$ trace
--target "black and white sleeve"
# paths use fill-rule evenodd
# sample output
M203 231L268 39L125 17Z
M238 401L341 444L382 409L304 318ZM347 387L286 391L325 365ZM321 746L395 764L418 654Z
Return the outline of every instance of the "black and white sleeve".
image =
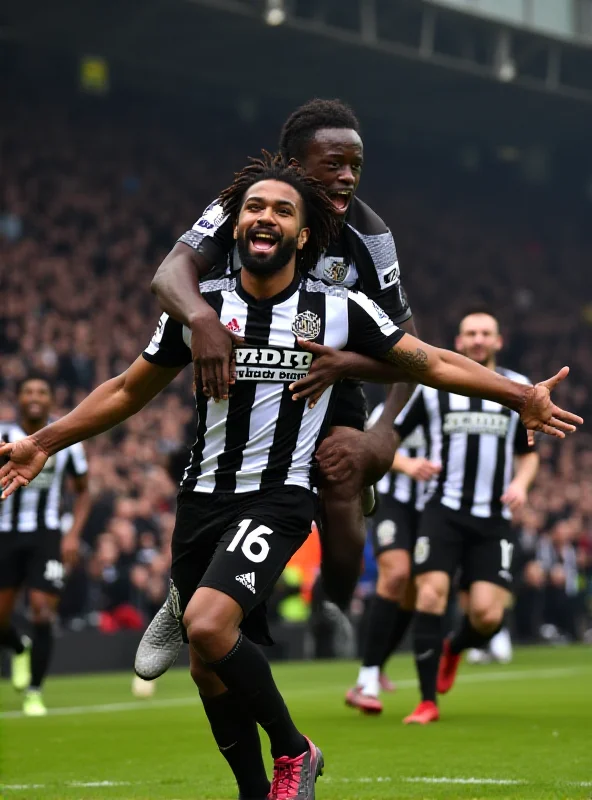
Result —
M191 352L183 337L183 326L164 312L160 317L157 327L149 344L143 352L144 359L158 366L170 368L185 366L191 362Z
M212 267L218 264L226 258L234 246L233 228L231 219L225 213L220 203L216 200L207 207L192 228L181 236L178 241L191 247L204 257Z
M374 358L381 359L404 335L404 331L398 328L384 310L363 293L351 291L348 295L348 336L346 348Z

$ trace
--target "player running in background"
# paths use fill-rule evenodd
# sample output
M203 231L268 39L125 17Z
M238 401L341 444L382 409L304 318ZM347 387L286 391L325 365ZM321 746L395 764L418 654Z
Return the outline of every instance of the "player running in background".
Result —
M369 523L378 572L376 589L364 627L364 640L363 659L356 685L346 693L346 704L369 714L380 714L383 709L379 696L380 688L391 688L383 669L391 654L397 650L409 627L414 613L415 595L411 575L411 561L416 539L419 520L425 501L426 482L438 474L440 467L427 459L426 440L422 426L417 428L405 440L397 450L392 468L377 485L380 500L377 513ZM369 425L382 413L383 404L379 403L370 416Z
M430 459L443 465L433 495L423 511L414 552L413 564L417 594L414 636L414 649L422 701L405 722L425 724L439 719L436 692L445 693L452 687L462 652L467 648L482 647L501 629L505 610L510 599L512 557L515 537L510 521L512 512L525 504L528 489L536 475L539 459L517 414L490 400L465 397L452 393L419 386L412 399L397 419L395 428L403 439L420 424L430 439ZM496 365L496 360L503 343L495 316L488 312L479 311L465 315L461 322L455 344L456 350L492 371L528 385L525 377ZM459 568L468 594L462 603L466 611L459 630L444 642L443 620L452 578Z
M80 537L90 509L86 459L82 445L76 444L49 458L41 472L27 487L0 504L0 646L12 650L12 681L15 688L25 692L23 710L27 716L41 716L47 713L41 694L41 688L49 667L53 641L52 627L64 582L65 572L77 560ZM19 423L0 423L0 438L5 442L17 442L47 426L53 399L52 387L46 378L32 375L22 380L17 389ZM32 639L18 633L11 621L18 594L26 588L32 626ZM64 484L69 477L75 494L72 527L63 537L60 528L60 509Z
M323 771L321 751L298 731L276 685L266 658L254 642L269 642L264 603L289 559L309 534L315 514L314 455L326 424L333 389L326 390L313 408L303 399L295 401L290 386L298 374L307 374L311 343L338 348L349 347L368 356L350 354L360 377L377 365L368 355L383 359L391 379L425 380L442 387L479 394L518 408L527 426L562 437L582 420L552 404L549 391L568 374L566 368L547 382L530 387L515 383L449 351L434 348L398 329L383 311L362 294L331 287L298 274L296 263L305 271L324 248L333 223L331 205L319 183L277 160L252 163L220 197L234 224L242 265L239 275L205 283L201 291L223 326L231 323L243 339L236 346L235 382L229 398L218 403L197 390L198 434L180 492L172 544L172 594L190 641L191 674L199 689L217 744L237 778L241 797L265 800L314 800L316 777ZM76 442L104 432L139 411L191 362L191 331L163 313L150 345L125 373L101 385L70 414L26 439L0 447L11 459L0 471L3 498L10 498L19 487L28 486L53 454ZM275 774L270 789L262 759L257 723L269 734Z

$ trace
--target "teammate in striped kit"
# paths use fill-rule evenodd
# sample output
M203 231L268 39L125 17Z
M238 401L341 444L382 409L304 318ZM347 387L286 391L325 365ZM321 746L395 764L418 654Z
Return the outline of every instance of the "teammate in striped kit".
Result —
M504 612L510 599L514 534L510 524L511 514L525 503L528 489L537 474L538 456L517 413L493 402L419 386L409 403L396 420L396 428L402 438L421 424L429 441L430 459L443 465L439 477L433 480L429 489L431 497L423 512L414 553L414 569L417 592L414 650L423 701L405 722L424 724L439 719L435 692L445 693L452 688L461 655L464 649L483 646L502 628ZM502 346L497 320L487 310L466 314L461 321L455 349L492 371L528 385L525 377L496 365L496 357ZM462 603L465 611L460 630L443 643L442 617L446 609L451 580L458 569L462 569L461 587L469 593Z
M436 385L486 396L518 408L529 426L559 436L572 431L581 419L554 406L549 391L566 375L566 370L537 387L525 387L501 377L456 354L434 348L401 331L380 308L362 294L327 286L298 273L297 264L306 272L326 246L334 220L331 204L320 184L279 159L253 163L238 174L233 185L221 195L225 211L232 217L242 265L239 275L204 285L204 294L222 324L231 326L242 339L236 342L236 372L229 397L219 401L196 394L199 413L197 438L180 492L172 544L172 596L190 642L191 674L198 688L217 744L234 772L241 797L258 800L315 800L315 782L323 767L322 753L295 727L262 651L254 643L268 640L264 603L290 557L308 536L315 515L314 454L327 422L333 389L328 389L313 407L303 399L295 400L290 389L297 375L307 371L310 344L315 340L334 348L352 347L353 375L375 366L372 357L386 361L391 379L425 380ZM124 374L101 385L69 415L26 439L0 447L0 454L11 458L0 471L3 500L35 478L50 456L73 443L101 433L136 413L191 362L190 331L164 314L147 349ZM257 723L268 733L275 764L271 788L264 769Z
M413 584L410 580L412 555L415 545L419 520L425 501L426 482L439 472L440 466L428 460L425 438L422 427L417 427L397 449L392 468L377 485L380 500L377 513L371 520L370 528L378 570L376 593L372 599L365 627L365 639L362 665L355 686L346 693L346 704L367 714L380 714L383 709L379 696L380 688L388 690L392 687L383 670L390 655L397 650L407 631L414 612L415 595ZM382 414L383 406L380 402L369 417L369 425Z
M0 504L0 646L12 650L12 683L17 690L25 691L23 709L27 716L40 716L47 713L41 694L41 687L49 666L52 647L52 624L64 582L65 569L76 561L80 537L90 509L90 499L87 483L87 464L82 444L74 444L50 458L39 475L24 489ZM0 423L0 438L5 442L18 442L47 425L53 398L51 386L44 377L30 376L21 382L17 390L19 424ZM11 619L18 593L27 588L32 627L32 638L20 635L12 624ZM73 509L73 521L70 530L62 537L60 526L60 507L64 482L71 479L76 497Z

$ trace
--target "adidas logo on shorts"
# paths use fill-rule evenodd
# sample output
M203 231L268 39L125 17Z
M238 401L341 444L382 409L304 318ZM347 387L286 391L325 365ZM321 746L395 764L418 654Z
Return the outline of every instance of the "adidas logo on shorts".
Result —
M255 586L255 573L252 572L236 576L236 580L242 584L246 588L254 594L256 593Z

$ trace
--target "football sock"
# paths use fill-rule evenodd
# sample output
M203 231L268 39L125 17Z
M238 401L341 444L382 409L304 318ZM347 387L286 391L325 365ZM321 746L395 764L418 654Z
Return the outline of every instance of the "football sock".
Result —
M362 694L373 697L377 697L380 689L379 681L380 677L380 668L377 666L361 666L357 682L357 686L360 687Z
M468 616L464 614L459 628L453 635L450 640L450 650L453 654L457 655L469 648L475 648L480 649L484 647L496 633L497 634L503 625L503 620L495 630L488 634L482 634L473 627Z
M395 613L395 620L392 628L387 652L383 662L380 662L381 670L391 654L397 651L407 632L414 616L415 611L402 608L397 604L397 609Z
M439 663L443 642L443 616L421 612L416 612L415 616L414 645L415 662L420 684L422 700L436 702L436 688Z
M22 654L25 648L20 635L17 631L15 627L11 625L6 629L0 630L0 648L5 648L13 650L18 655Z
M260 798L267 797L270 787L263 760L257 723L241 701L229 690L222 694L211 698L200 696L215 739L222 755L229 765L236 779L241 797L248 798Z
M394 626L399 604L378 595L372 597L370 609L366 621L366 635L363 654L363 667L381 666L387 659L390 652L391 633Z
M305 737L295 727L284 701L274 681L269 664L262 651L241 633L235 645L225 657L209 665L227 687L240 697L253 717L269 736L273 759L283 756L293 758L305 752L308 747Z
M31 654L31 689L40 689L44 678L47 673L51 656L53 641L53 633L51 623L35 623L33 627Z

